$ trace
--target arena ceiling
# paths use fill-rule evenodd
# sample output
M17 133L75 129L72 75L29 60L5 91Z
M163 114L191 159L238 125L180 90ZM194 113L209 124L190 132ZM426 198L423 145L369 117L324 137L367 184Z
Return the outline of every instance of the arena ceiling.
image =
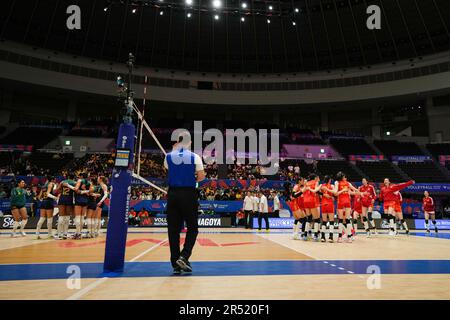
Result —
M0 14L1 25L0 38L73 54L114 61L125 61L129 52L133 52L137 58L137 63L157 68L210 72L253 73L273 73L311 71L363 67L384 62L392 62L403 59L416 59L429 54L450 51L450 1L446 0L283 0L267 1L245 0L222 0L222 8L214 9L211 0L194 0L190 6L183 0L127 1L83 0L2 0ZM68 30L66 26L66 8L74 3L81 7L81 30ZM367 7L374 4L382 9L382 30L367 30ZM241 7L245 1L247 8Z

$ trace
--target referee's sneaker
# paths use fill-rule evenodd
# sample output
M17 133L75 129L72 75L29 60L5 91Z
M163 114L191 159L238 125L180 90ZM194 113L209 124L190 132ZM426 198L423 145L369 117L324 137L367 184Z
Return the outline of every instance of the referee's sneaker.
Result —
M186 136L180 136L178 143L175 144L172 152L168 153L164 161L165 168L168 169L168 182L169 188L168 192L167 209L168 236L169 240L171 257L171 262L174 274L179 274L183 272L189 273L193 271L189 261L198 233L198 194L196 188L197 183L205 178L205 174L202 161L200 156L190 151L190 137L188 143L186 143ZM187 230L185 242L182 251L180 251L180 227L186 221Z

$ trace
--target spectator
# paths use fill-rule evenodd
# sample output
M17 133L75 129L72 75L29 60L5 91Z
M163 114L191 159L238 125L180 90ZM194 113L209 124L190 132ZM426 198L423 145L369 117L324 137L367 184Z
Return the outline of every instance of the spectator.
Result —
M129 225L136 226L139 224L138 219L136 219L137 214L133 207L132 207L129 212Z

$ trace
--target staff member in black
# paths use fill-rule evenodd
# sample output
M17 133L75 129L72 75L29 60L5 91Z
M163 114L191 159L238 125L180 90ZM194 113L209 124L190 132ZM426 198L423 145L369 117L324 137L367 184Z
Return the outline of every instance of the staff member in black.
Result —
M174 274L179 274L182 272L192 272L192 268L189 261L198 233L198 194L196 188L197 182L201 181L205 178L205 174L202 161L200 156L190 151L190 138L186 135L180 135L178 141L174 146L172 152L168 153L164 161L165 168L168 169L168 183L169 187L167 205L167 212L168 234L171 256L171 263L174 269ZM184 246L180 253L180 226L186 221L187 231Z

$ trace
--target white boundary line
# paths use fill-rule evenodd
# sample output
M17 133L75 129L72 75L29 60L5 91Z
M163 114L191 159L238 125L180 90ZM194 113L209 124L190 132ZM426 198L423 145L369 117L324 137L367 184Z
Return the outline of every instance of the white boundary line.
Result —
M321 261L325 264L329 265L329 266L337 268L342 271L345 271L350 274L354 274L354 272L338 266L328 261L324 260L307 253L303 252L296 248L294 248L285 244L277 242L274 240L270 238L270 234L264 234L266 235L260 234L256 234L260 237L282 246L286 248L290 249L299 253L310 257L317 261ZM361 278L365 278L361 275L357 275Z
M79 299L92 290L110 278L108 277L104 277L95 281L79 291L65 299L68 300L77 300ZM152 246L138 255L132 259L127 262L133 262L160 246L167 241L169 239L165 239Z
M163 244L169 240L167 239L165 239L155 245L149 248L137 256L130 260L129 261L129 262L133 262L140 258L146 254L150 252Z
M80 290L71 296L65 299L68 300L77 300L79 299L87 293L89 292L96 287L103 283L108 279L107 277L103 277L90 284L84 288Z

